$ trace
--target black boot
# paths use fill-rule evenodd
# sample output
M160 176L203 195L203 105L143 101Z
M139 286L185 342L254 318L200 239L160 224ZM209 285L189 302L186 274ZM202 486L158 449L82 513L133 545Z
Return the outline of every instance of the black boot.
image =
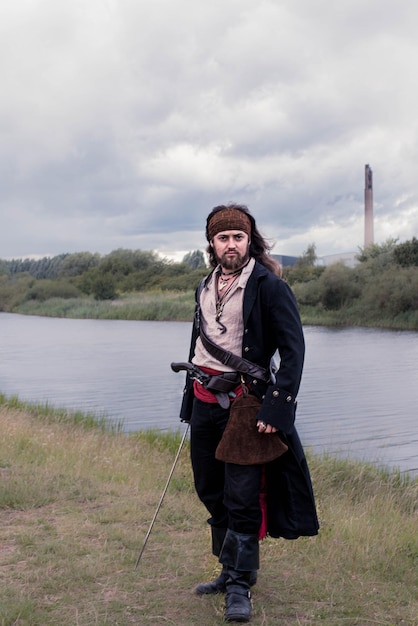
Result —
M249 580L249 572L246 572L228 569L228 579L226 585L225 612L225 622L249 622L251 618L251 596Z
M195 590L195 594L202 595L224 593L226 592L226 584L228 577L227 567L223 566L222 571L216 579L210 582L198 584ZM226 528L221 528L211 527L212 537L212 551L213 555L219 557L224 541L227 530ZM257 570L250 571L249 582L250 588L257 583Z
M202 583L198 585L195 589L195 593L199 595L225 593L226 589L226 582L228 578L228 572L226 567L224 566L219 576L214 580L210 582L206 583Z
M226 598L225 621L249 622L251 618L251 598L250 585L255 583L254 578L259 566L259 543L257 535L252 535L237 533L228 529L219 559L227 569L228 577L226 583Z
M223 568L219 576L214 580L208 583L200 583L195 589L195 593L199 595L225 593L226 589L226 581L228 576L227 573L226 568ZM212 547L212 555L219 557L224 541L227 530L226 528L218 528L211 525Z
M199 595L226 593L226 584L228 577L228 570L226 566L223 566L222 570L218 577L212 581L207 583L202 583L198 585L195 589L195 593ZM249 572L249 586L251 587L255 585L257 581L257 570Z

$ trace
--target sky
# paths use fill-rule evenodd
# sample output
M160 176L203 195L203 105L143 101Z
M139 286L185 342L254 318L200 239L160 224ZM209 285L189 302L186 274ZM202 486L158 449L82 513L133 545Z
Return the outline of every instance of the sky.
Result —
M205 248L204 228L207 215L214 206L231 202L247 204L274 253L299 256L313 243L319 256L359 250L364 246L364 210L365 164L373 169L374 242L383 243L392 237L401 242L418 235L418 37L418 2L412 0L218 0L38 0L16 0L0 3L0 259L35 257L87 251L104 255L119 248L150 250L179 261L188 251Z

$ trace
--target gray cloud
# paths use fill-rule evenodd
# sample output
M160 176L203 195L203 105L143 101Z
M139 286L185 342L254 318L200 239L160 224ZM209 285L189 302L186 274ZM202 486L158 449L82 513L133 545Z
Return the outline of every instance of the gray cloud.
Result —
M0 258L56 254L81 250L105 253L119 247L154 249L169 255L204 246L204 221L212 205L234 200L250 205L263 233L277 242L275 252L300 254L314 241L319 255L358 249L363 243L364 166L370 162L374 173L375 235L377 242L392 237L411 239L418 231L418 194L416 181L418 88L415 77L417 5L413 0L369 0L343 0L330 6L325 0L266 0L260 4L247 0L217 0L209 4L194 0L15 0L0 9L0 76L2 92L0 103L0 213Z

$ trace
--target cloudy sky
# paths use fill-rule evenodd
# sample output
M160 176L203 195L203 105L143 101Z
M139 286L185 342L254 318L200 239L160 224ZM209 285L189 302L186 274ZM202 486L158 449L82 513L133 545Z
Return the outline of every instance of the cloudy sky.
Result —
M211 207L231 200L249 205L263 234L275 244L274 253L300 255L313 242L319 256L357 250L364 245L364 166L369 163L373 171L375 241L379 243L393 237L403 241L418 235L418 37L418 1L409 0L203 0L14 0L0 4L0 259L51 256L65 252L89 251L105 254L117 248L152 250L178 259L187 251L205 247L204 222Z

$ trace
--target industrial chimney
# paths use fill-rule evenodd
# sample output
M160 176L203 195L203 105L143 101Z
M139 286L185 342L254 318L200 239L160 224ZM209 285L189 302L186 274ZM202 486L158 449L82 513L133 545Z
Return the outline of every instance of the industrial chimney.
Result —
M372 170L367 163L365 166L365 221L364 242L364 246L366 247L374 243L373 209L373 175Z

